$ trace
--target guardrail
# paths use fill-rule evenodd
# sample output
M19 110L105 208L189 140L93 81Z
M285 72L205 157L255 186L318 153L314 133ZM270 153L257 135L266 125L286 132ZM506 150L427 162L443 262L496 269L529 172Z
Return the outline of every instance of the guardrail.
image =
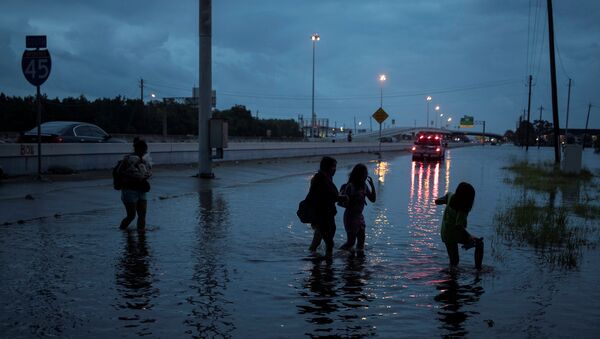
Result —
M216 161L252 160L261 159L349 154L354 153L377 152L380 147L378 143L331 143L301 142L259 143L246 142L242 143L230 143L228 148L224 150L224 158ZM70 144L42 144L42 171L46 172L53 167L66 168L77 171L87 170L110 169L123 155L132 152L132 145L127 143L104 143L100 144L86 143L74 143ZM12 176L33 174L37 173L37 144L14 144L0 144L0 166L7 175ZM149 143L149 150L153 164L190 164L198 161L198 143ZM394 151L400 151L408 149L410 142L402 143L381 143L381 152Z

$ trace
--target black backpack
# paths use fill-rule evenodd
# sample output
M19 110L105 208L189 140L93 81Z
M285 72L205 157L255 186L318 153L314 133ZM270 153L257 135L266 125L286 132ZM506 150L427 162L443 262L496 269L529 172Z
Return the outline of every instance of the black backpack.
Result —
M123 160L119 160L116 165L113 169L112 171L113 183L113 188L116 190L121 190L123 187L123 173L121 172L121 168Z

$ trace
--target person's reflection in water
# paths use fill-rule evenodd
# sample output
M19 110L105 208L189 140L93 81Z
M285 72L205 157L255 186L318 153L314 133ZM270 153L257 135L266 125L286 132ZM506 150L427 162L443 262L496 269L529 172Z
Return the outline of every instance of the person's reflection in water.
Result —
M225 200L220 197L215 198L212 190L199 192L199 207L196 246L192 254L195 261L192 282L190 289L197 292L196 295L189 296L186 300L193 308L184 323L194 329L185 332L195 337L206 338L232 338L232 333L236 328L228 307L232 302L226 298L225 292L230 281L228 268L224 259L228 252L228 208Z
M314 330L317 334L306 333L308 336L315 337L332 335L334 330L332 326L334 322L332 314L338 310L338 306L334 300L337 296L336 287L336 279L331 259L324 259L321 257L313 259L310 274L304 285L305 289L300 292L301 296L307 300L311 305L299 305L298 313L302 315L306 315L306 321L316 326Z
M365 292L365 287L371 275L365 268L365 255L348 255L344 268L341 272L341 279L336 277L336 272L331 260L320 258L313 259L310 275L305 282L304 289L300 293L303 298L308 301L309 305L298 305L298 313L305 316L305 321L315 326L305 334L311 338L332 337L362 337L376 335L374 327L365 322L366 318L360 315L367 309L371 299Z
M119 320L126 321L125 327L130 328L137 328L137 335L146 335L151 334L148 325L157 321L150 317L151 313L149 311L154 306L151 300L158 296L159 290L153 286L154 278L150 268L151 259L146 240L146 232L143 228L136 231L127 230L123 233L126 237L124 244L125 248L121 259L117 266L116 279L117 290L122 298L118 302L118 307L125 310L129 310L125 316L120 316Z
M440 303L438 314L441 322L441 329L448 332L443 335L453 337L460 336L464 336L469 333L463 325L470 315L479 313L465 309L470 305L478 301L484 292L479 275L475 275L474 280L470 283L462 283L459 279L460 277L458 272L454 270L450 270L447 277L437 283L437 289L441 292L433 299Z
M342 334L345 337L359 337L374 336L376 333L374 327L368 323L368 316L362 316L361 313L368 309L368 306L372 299L364 289L370 278L370 271L365 266L366 259L364 253L359 253L348 256L342 275L344 283L340 290L340 294L342 298L341 302L344 307L340 316L342 320L346 325Z

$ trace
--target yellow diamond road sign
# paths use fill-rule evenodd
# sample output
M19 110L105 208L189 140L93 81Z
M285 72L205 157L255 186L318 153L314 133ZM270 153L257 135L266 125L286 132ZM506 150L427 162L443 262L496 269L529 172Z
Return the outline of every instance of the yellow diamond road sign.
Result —
M383 122L390 116L380 107L372 116L377 122L381 124Z

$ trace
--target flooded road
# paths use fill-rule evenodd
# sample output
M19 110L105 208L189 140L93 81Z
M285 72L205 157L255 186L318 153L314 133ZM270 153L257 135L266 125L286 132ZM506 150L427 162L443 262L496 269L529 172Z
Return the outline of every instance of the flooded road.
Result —
M117 226L124 213L121 207L0 226L1 336L6 338L47 336L70 337L231 337L284 338L307 337L428 337L465 335L471 337L596 337L600 330L600 308L595 301L600 299L600 246L584 247L576 269L550 266L538 250L506 240L496 233L494 217L498 209L523 195L523 190L505 182L512 175L501 167L525 156L523 151L511 146L450 149L442 163L412 162L409 155L387 155L380 161L361 155L376 182L377 202L366 206L367 241L365 257L337 250L332 260L310 256L307 249L313 234L311 228L299 222L295 214L297 205L307 192L311 173L319 164L298 161L296 173L273 170L273 177L236 184L232 177L202 184L198 191L149 201L148 230L119 231ZM449 271L447 253L439 235L443 206L435 206L434 199L455 188L460 181L469 181L476 189L475 205L469 217L469 231L485 238L484 268L480 273L473 268L473 250L462 251L459 271ZM339 162L335 181L338 187L345 181L353 163L347 156ZM585 152L584 164L599 176L600 156ZM553 158L552 149L530 150L528 157L534 161ZM338 207L336 248L345 240L341 208ZM588 234L590 243L598 242L598 220L575 220L597 230ZM239 167L240 175L250 176L266 165ZM583 188L579 188L575 195L590 194ZM568 195L562 192L556 203Z

